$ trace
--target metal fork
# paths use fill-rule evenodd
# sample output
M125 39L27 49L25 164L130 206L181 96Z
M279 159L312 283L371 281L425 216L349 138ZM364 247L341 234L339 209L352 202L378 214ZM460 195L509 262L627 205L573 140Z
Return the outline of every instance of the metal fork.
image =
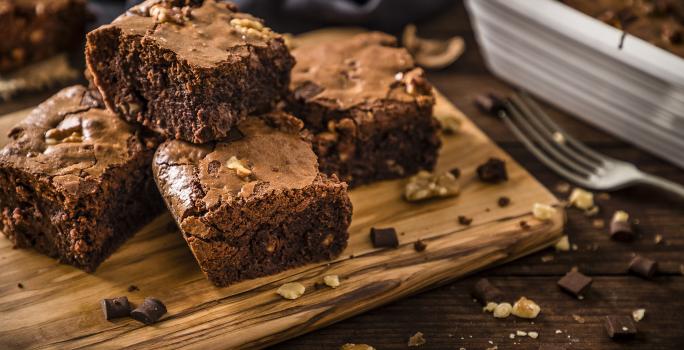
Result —
M514 95L503 103L505 108L498 110L497 114L525 146L531 152L543 163L556 172L567 179L589 189L607 191L614 190L638 184L644 184L654 186L678 195L684 198L684 186L678 184L660 177L645 173L636 168L633 164L606 156L592 150L562 130L525 92Z

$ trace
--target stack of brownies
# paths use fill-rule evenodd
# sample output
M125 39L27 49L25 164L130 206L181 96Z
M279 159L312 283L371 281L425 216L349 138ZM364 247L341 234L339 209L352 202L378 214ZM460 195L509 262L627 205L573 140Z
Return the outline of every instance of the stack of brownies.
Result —
M406 176L434 166L439 146L437 122L431 117L434 98L430 87L406 50L397 46L394 38L380 33L361 34L350 39L288 50L284 38L230 3L218 0L149 0L87 35L86 59L91 88L77 86L66 88L36 108L26 119L10 131L11 142L0 151L0 203L2 232L18 247L29 247L91 272L140 227L163 211L165 202L205 275L217 286L266 275L311 262L334 258L346 247L352 208L347 192L347 183L353 186L379 180Z

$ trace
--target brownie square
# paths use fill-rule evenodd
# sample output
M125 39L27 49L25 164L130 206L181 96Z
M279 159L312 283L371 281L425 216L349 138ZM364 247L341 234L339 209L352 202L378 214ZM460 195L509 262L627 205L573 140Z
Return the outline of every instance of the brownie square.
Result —
M86 59L94 84L100 91L108 108L127 120L139 123L167 137L198 143L220 140L227 137L231 128L242 118L253 112L266 111L287 92L293 60L282 37L263 25L261 20L237 11L233 4L216 0L196 1L157 1L149 0L133 8L109 24L87 34Z
M82 43L85 30L85 24L91 17L87 10L85 0L0 0L0 32L2 36L0 43L0 72L10 71L29 63L50 57L61 51L78 48Z
M83 86L72 86L61 91L40 105L25 119L9 131L10 141L0 152L0 230L19 248L31 248L87 271L91 272L140 227L163 210L163 203L154 184L150 166L157 142L156 138L145 136L134 127L115 117L108 111L99 107L96 99Z
M302 125L301 121L284 113L272 113L258 117L249 117L235 127L231 141L199 145L177 140L168 141L161 145L155 155L153 170L159 189L200 267L211 282L218 286L225 286L238 281L272 274L311 262L334 258L346 247L352 208L347 192L347 186L334 176L330 177L319 173L315 154L300 132Z
M381 33L373 32L358 35L348 39L317 43L296 47L292 52L297 62L292 73L291 94L287 108L296 116L303 119L306 127L314 133L313 142L314 150L319 157L320 169L327 174L337 174L339 178L353 186L377 180L401 177L416 173L421 169L430 170L434 167L440 143L438 136L438 122L431 116L435 101L430 84L425 80L422 69L416 67L410 54L403 48L399 48L394 37Z

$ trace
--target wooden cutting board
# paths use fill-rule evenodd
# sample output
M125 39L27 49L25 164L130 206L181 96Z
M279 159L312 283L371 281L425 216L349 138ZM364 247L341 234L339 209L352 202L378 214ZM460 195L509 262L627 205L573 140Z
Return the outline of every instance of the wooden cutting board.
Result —
M0 238L0 348L78 348L92 346L99 348L185 348L208 349L231 348L260 348L300 335L409 295L443 284L475 271L512 260L551 245L561 236L566 214L555 197L480 131L473 123L439 94L435 114L451 114L463 120L463 132L450 136L445 134L437 171L460 167L462 192L459 197L411 205L401 199L404 180L388 181L355 189L351 193L354 210L349 246L340 258L330 263L313 264L273 276L244 282L225 288L216 288L206 280L169 215L162 215L139 232L91 275L31 251L14 249L8 239ZM159 323L147 327L133 319L104 320L99 303L100 299L123 295L136 305L146 296L154 296L166 302L168 312ZM490 157L497 157L506 160L510 180L502 184L490 185L478 182L474 169ZM374 227L396 227L400 234L399 249L373 249L368 232ZM284 300L274 292L281 284L295 281L303 283L307 292L297 300ZM557 205L558 211L551 221L541 222L531 217L531 207L536 202ZM10 126L25 116L28 110L0 117L0 132L3 138ZM342 284L336 289L313 286L329 274L339 274ZM413 244L418 238L428 244L425 252L415 252ZM499 208L496 200L501 196L509 196L512 201L508 207ZM474 218L470 226L458 225L459 214ZM127 292L129 285L136 285L140 291ZM530 224L528 229L520 228L521 219ZM319 35L328 36L341 34L329 31Z

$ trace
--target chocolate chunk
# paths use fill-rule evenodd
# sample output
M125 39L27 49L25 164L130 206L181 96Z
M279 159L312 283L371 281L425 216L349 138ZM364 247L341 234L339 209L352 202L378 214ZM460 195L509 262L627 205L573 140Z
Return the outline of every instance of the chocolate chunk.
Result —
M481 278L474 286L472 292L472 296L478 300L482 305L487 305L487 303L492 302L499 303L504 301L504 295L502 291L498 288L491 284L486 278Z
M504 161L496 158L490 158L487 162L477 167L477 172L478 176L481 181L489 183L497 183L505 181L508 179L507 173Z
M635 256L630 263L629 268L630 271L642 277L647 278L652 278L657 270L658 264L656 261L640 256Z
M130 312L130 316L135 319L148 325L157 322L167 311L165 305L159 300L151 297L147 297L139 307Z
M494 94L490 93L489 94L476 96L474 102L478 109L482 112L490 115L497 116L500 111L505 111L505 105L502 99Z
M372 228L370 233L372 242L375 248L388 247L393 248L397 248L399 245L397 234L395 228Z
M505 196L503 196L498 199L497 203L499 206L500 207L507 207L510 203L510 198Z
M625 242L633 240L635 235L634 234L631 223L629 221L617 220L612 220L610 226L610 237L615 240Z
M458 216L458 220L459 224L466 226L469 226L472 222L473 219L465 216L460 215L462 216Z
M427 246L427 244L423 242L423 241L419 239L414 244L414 248L417 252L421 252L425 250Z
M461 174L461 170L459 168L455 167L448 171L456 178L459 178Z
M126 296L109 299L103 299L101 302L103 313L106 320L110 320L116 318L126 317L130 315L131 311L131 307L128 300Z
M637 331L635 324L629 316L619 315L613 316L607 316L605 320L605 328L607 333L610 338L615 339L627 339L632 338L636 335Z
M591 278L579 272L575 271L570 271L562 278L557 282L558 286L565 291L575 296L578 296L590 286L592 282Z
M128 290L127 288L128 292L140 291L139 290L139 288L135 285L129 285Z

